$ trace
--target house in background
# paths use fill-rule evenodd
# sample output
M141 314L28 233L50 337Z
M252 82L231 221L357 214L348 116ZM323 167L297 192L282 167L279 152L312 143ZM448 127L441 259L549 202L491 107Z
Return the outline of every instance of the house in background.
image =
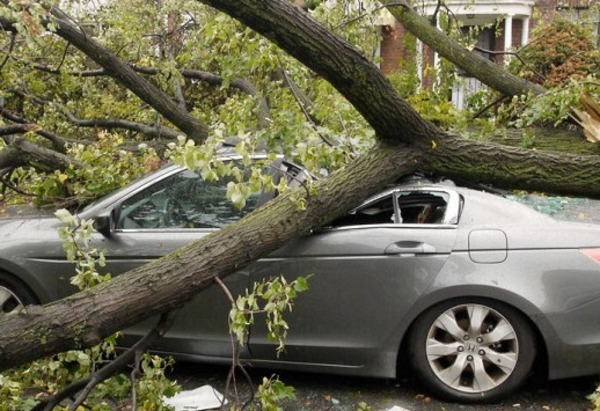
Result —
M600 0L527 0L523 1L507 0L446 0L445 6L462 27L465 34L472 26L484 27L477 32L477 46L483 50L488 50L492 53L484 53L491 59L502 65L509 57L504 52L517 50L528 43L531 31L537 23L537 19L550 20L558 15L583 24L588 24L600 39L600 11L598 7L592 7ZM427 69L439 67L440 58L434 51L417 40L416 45L410 44L417 50L408 50L405 40L406 30L396 21L392 15L385 11L380 20L382 38L380 51L381 59L380 65L383 72L389 74L400 68L402 60L416 57L417 72L424 87L433 87L434 80ZM482 86L478 80L458 74L461 78L456 83L452 92L452 101L456 107L463 108L468 96L480 90ZM423 0L417 3L417 9L422 16L431 17L436 11L438 2Z

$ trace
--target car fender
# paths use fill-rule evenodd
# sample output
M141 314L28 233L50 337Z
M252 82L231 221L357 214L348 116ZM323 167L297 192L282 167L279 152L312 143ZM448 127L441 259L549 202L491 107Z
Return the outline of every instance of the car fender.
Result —
M395 339L400 342L399 346L405 342L410 333L411 328L422 314L435 305L449 300L470 298L477 299L488 299L504 303L519 311L529 323L534 331L541 339L545 350L537 353L545 356L550 353L558 350L549 345L547 341L556 341L558 336L549 322L540 310L534 305L522 297L510 291L492 286L478 285L459 285L433 291L424 294L417 300L413 306L399 322L399 326L395 333ZM555 356L550 354L550 358Z
M35 275L29 272L19 265L9 260L0 257L0 271L16 279L24 284L35 296L40 303L44 304L49 302L53 299L48 292L47 288L39 282Z

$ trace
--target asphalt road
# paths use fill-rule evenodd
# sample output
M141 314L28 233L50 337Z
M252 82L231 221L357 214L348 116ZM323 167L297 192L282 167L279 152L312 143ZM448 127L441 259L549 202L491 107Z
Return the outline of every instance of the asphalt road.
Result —
M369 411L387 411L396 407L395 411L500 411L508 410L515 411L523 410L536 411L592 411L592 404L585 398L595 390L600 382L600 377L591 377L554 381L549 381L533 376L524 388L501 403L482 405L467 405L447 403L430 397L410 378L394 381L278 371L281 381L295 388L297 399L283 404L284 411L363 411L358 404L364 403L370 406ZM178 380L184 389L192 389L207 384L224 393L228 367L188 363L178 363L171 377ZM255 383L259 383L263 376L272 376L273 370L251 369L249 371ZM241 392L245 394L249 392L246 386L240 381ZM243 380L239 375L237 380Z

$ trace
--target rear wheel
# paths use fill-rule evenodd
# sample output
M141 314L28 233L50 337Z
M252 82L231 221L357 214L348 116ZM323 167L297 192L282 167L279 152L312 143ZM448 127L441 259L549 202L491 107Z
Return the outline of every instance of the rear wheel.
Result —
M414 370L423 383L437 395L448 400L463 402L486 402L495 401L507 395L522 384L531 370L535 356L535 344L533 334L528 324L517 311L504 304L489 300L470 299L449 301L435 306L419 317L409 339L410 359Z
M19 281L0 272L0 316L17 312L23 308L23 306L37 303L37 302L33 294Z

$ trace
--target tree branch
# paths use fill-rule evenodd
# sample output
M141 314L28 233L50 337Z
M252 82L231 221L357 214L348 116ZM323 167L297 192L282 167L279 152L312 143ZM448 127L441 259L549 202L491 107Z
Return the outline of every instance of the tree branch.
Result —
M141 123L120 119L80 119L76 117L71 113L65 111L65 114L70 122L77 126L84 127L103 128L108 129L119 128L127 130L134 131L144 134L149 139L163 139L176 140L181 133L167 127L161 125L155 126L149 126Z
M265 97L260 95L258 88L249 80L240 78L234 78L229 83L229 87L240 90L257 99L259 128L266 128L270 123L270 119L271 115L269 106ZM222 77L212 73L196 70L186 69L178 70L184 78L202 81L216 87L220 87L225 82ZM133 65L132 68L137 72L148 75L158 75L159 69L152 67L144 67Z
M19 154L6 148L7 152L0 156L0 168L13 167L29 164L29 157L38 162L44 164L46 169L64 169L72 165L79 167L84 167L81 163L69 156L41 146L37 145L30 141L22 138L14 138L14 134L22 134L33 131L40 134L40 127L34 124L17 124L0 127L0 136L2 136L9 147L13 147L18 149Z
M290 90L293 96L305 117L311 124L323 142L330 147L333 147L337 145L337 143L333 142L322 133L318 131L317 127L317 119L309 112L309 107L312 107L312 103L306 96L289 77L284 68L279 68L278 72L282 78L284 83Z
M79 168L84 167L84 165L71 157L47 148L39 146L23 138L18 138L13 141L11 145L17 148L30 156L34 159L52 169L65 169L72 165Z
M10 36L10 40L9 44L8 49L4 58L0 64L0 72L2 71L5 65L9 59L14 48L14 47L16 40L16 33L12 32Z
M76 399L70 407L70 410L76 410L89 395L95 386L118 373L129 365L136 355L136 353L147 351L148 347L154 342L165 335L172 325L178 313L178 310L173 310L162 314L157 323L146 335L127 350L112 361L89 377L75 382L69 385L51 397L38 403L31 411L50 411L62 401L67 398L79 393Z
M37 125L32 122L28 121L22 117L18 114L10 110L3 106L0 106L0 116L6 119L18 124L26 127L23 132L31 131L35 132L39 135L49 140L57 150L64 154L66 151L66 144L68 139L60 136L48 131Z
M382 4L386 5L391 14L410 32L457 67L494 89L506 95L511 96L530 93L541 94L546 91L543 87L513 75L504 70L494 63L482 56L471 52L457 42L442 33L427 20L414 11L412 7L404 0L380 0Z
M137 74L130 66L85 33L66 13L54 6L49 6L56 25L56 34L68 41L105 69L106 73L137 95L142 100L147 103L186 134L190 138L198 142L204 141L208 136L209 128L195 117L172 101L171 97L153 84Z
M232 363L226 380L225 391L226 395L229 391L229 385L233 382L236 401L238 401L239 396L237 390L237 386L235 374L237 368L241 369L242 373L251 389L250 390L250 397L240 409L244 409L254 398L254 393L255 391L253 382L240 360L240 341L237 341L234 333L230 331L230 336L232 348ZM232 307L235 307L235 299L226 285L219 277L215 277L215 281L225 295ZM221 405L222 407L224 404L224 398ZM231 321L232 320L228 319L230 325Z
M109 282L41 307L29 306L26 311L13 316L0 317L0 371L57 352L94 345L103 337L185 302L214 282L216 276L225 276L256 259L265 255L291 239L323 225L357 205L368 195L372 194L394 180L397 176L415 171L421 163L420 153L412 149L379 147L353 161L345 172L336 174L316 186L308 198L303 188L281 195L238 222L217 231L197 242L177 251L178 264L171 264L172 258L163 259L115 277ZM132 286L140 281L155 284L160 287L144 287L134 294L130 292ZM348 191L346 187L350 180L358 179L365 190ZM306 211L299 210L295 202L289 198L306 198ZM45 344L39 345L39 335L45 335ZM252 253L248 253L248 243L253 245Z
M353 46L318 23L308 14L288 1L280 0L199 0L202 2L226 13L268 38L327 80L355 107L374 129L379 139L390 144L405 142L417 143L424 134L437 131L437 127L431 123L426 121L403 99L395 91L389 80ZM398 123L403 125L403 133L398 133ZM382 116L382 111L388 114ZM256 12L260 7L260 13Z

